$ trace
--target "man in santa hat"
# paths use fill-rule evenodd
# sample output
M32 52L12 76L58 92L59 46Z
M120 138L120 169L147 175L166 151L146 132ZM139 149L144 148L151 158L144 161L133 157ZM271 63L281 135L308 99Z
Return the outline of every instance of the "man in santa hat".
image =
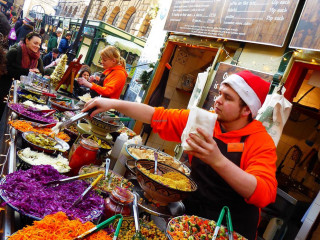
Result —
M270 84L248 71L243 71L230 76L223 81L219 90L220 96L215 100L214 108L217 115L217 120L212 137L201 128L197 129L198 133L203 136L203 140L195 134L190 134L187 141L192 150L187 153L193 156L191 163L191 176L198 185L198 190L184 201L187 213L210 219L217 220L221 209L225 206L230 207L234 229L239 233L250 240L255 239L259 218L260 209L275 201L277 189L277 182L275 177L276 165L276 148L273 141L262 124L254 119L262 105L268 93ZM150 123L153 130L166 140L179 142L183 131L188 120L189 110L167 110L162 107L155 108L143 104L111 99L96 98L87 103L82 111L87 111L93 107L97 108L90 116L111 109L115 109L131 117L146 123Z

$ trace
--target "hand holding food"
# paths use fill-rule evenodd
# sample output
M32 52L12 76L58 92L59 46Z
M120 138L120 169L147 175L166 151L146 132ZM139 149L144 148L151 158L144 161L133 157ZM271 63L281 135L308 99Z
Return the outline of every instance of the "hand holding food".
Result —
M197 129L197 130L199 134L203 137L203 139L198 136L194 134L190 134L188 140L187 138L187 142L189 145L193 150L191 151L187 151L187 153L192 155L200 159L207 164L213 167L214 168L215 166L219 166L224 163L225 158L222 154L217 145L217 144L210 135L200 128Z

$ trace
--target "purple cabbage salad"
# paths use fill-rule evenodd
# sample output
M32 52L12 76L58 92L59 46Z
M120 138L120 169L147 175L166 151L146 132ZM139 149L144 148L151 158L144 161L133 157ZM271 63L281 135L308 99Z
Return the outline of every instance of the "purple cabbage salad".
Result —
M25 171L21 170L15 172L7 175L5 181L0 185L0 189L3 189L2 195L10 204L19 209L22 213L31 215L40 218L61 211L65 212L71 219L79 218L83 222L96 220L102 213L104 206L104 200L95 191L90 191L83 200L73 207L71 207L73 202L80 196L89 185L88 183L83 180L78 180L58 185L46 185L48 182L62 179L67 177L62 175L50 165L41 165L37 166L34 166L30 169Z
M31 110L38 110L35 108L30 107L26 108L23 104L15 103L13 103L10 105L12 109L20 114L36 120L48 123L54 123L58 121L51 115L47 117L43 117L44 113L45 114L47 113L39 112L35 112Z

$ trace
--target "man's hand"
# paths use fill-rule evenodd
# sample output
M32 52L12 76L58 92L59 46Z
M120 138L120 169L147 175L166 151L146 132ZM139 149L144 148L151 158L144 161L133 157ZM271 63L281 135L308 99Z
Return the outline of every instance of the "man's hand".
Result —
M90 83L85 79L80 77L80 78L77 79L78 83L83 86L90 88L92 87L92 84Z
M190 134L188 140L187 138L187 142L192 149L194 150L191 151L187 151L186 153L190 154L198 158L213 168L220 167L224 164L226 159L221 152L213 138L201 128L197 128L198 133L205 139L202 139L198 136L195 134Z
M94 107L96 107L96 110L92 112L93 113L89 116L92 117L99 113L107 111L113 108L114 108L114 103L115 101L111 99L97 97L92 99L87 102L82 110L82 112L85 112L89 110Z

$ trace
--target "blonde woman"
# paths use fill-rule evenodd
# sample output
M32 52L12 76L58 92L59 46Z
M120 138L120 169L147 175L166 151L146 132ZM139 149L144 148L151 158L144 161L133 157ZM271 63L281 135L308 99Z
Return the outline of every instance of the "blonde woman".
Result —
M125 63L121 58L119 50L113 46L108 46L100 52L101 56L101 60L103 67L105 70L102 75L100 79L97 83L87 81L83 78L79 78L78 81L79 84L84 86L90 88L91 97L95 97L100 95L103 97L119 99L121 93L126 81L127 75L125 68L124 69Z

